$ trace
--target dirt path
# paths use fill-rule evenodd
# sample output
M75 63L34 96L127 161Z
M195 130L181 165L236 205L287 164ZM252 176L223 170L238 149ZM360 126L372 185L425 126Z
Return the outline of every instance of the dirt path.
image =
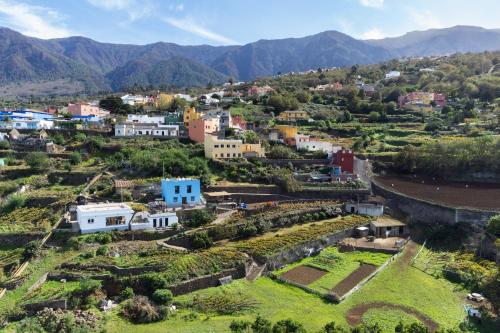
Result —
M350 309L346 315L346 319L349 325L355 326L361 323L363 315L370 309L377 309L398 310L402 311L417 318L432 331L434 331L438 328L438 324L428 316L420 312L413 308L402 305L398 305L384 302L375 302L369 303L361 304Z

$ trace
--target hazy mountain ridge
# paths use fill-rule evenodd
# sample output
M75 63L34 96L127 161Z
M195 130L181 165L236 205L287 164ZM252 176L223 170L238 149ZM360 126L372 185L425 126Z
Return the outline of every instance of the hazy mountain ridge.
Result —
M409 32L403 36L378 40L358 40L337 31L328 31L307 37L272 40L263 40L239 46L185 46L164 42L142 45L101 43L85 37L73 37L45 40L25 36L8 28L0 28L0 85L36 81L66 79L82 82L88 94L104 90L119 90L134 84L160 86L202 86L209 82L217 83L230 76L238 80L250 80L260 76L274 75L279 72L301 71L321 67L328 67L375 63L402 56L442 55L459 52L477 52L500 49L500 30L467 26L457 26L451 28Z

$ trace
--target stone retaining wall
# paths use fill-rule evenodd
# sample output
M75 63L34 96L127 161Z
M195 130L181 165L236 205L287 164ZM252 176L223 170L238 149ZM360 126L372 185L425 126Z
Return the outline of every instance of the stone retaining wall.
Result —
M459 223L464 223L479 227L484 228L488 221L492 216L500 213L499 211L468 208L452 207L412 197L406 195L392 190L372 180L372 187L374 194L380 195L387 199L386 204L390 208L398 210L408 215L412 221L427 224L444 224L451 225Z
M234 279L240 279L245 277L246 272L244 264L235 268L224 270L218 273L195 278L167 287L176 296L186 294L198 290L219 286L220 284L219 279L223 277L230 276Z
M292 248L266 258L257 258L260 262L264 259L267 264L266 269L268 273L289 264L300 260L310 255L313 248L313 252L318 252L326 248L336 244L345 238L353 235L353 229L348 229L336 233L324 236L319 239L309 241L298 245Z
M66 310L67 308L67 300L65 299L58 299L54 300L50 300L41 302L26 304L23 306L26 311L28 315L32 315L39 311L43 310L44 308L61 309Z

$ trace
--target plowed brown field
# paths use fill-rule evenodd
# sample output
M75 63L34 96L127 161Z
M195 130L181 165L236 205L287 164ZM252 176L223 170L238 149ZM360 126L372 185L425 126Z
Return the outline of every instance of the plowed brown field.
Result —
M443 204L454 207L466 207L484 209L496 209L500 210L500 185L496 184L464 183L466 182L449 182L441 180L426 179L422 178L385 176L377 176L374 181L388 188L406 195L417 198Z

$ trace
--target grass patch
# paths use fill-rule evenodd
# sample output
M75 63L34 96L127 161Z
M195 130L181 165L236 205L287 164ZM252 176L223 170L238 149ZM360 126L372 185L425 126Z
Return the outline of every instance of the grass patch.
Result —
M400 310L379 308L369 310L363 315L362 322L368 324L378 323L379 327L381 328L382 332L394 332L394 328L401 322L406 325L409 325L413 323L420 323L420 321L413 316L406 313Z
M50 300L55 299L67 298L71 292L79 287L80 283L76 281L69 281L64 283L57 281L47 281L39 288L31 292L26 294L22 299L22 303L33 303L37 302Z
M317 256L306 258L300 261L287 266L273 273L274 275L278 276L300 265L305 265L329 272L307 286L312 289L321 293L326 293L336 286L340 282L355 270L363 263L379 266L389 259L390 255L382 253L378 253L365 251L359 251L340 253L336 247L331 247L324 250Z

